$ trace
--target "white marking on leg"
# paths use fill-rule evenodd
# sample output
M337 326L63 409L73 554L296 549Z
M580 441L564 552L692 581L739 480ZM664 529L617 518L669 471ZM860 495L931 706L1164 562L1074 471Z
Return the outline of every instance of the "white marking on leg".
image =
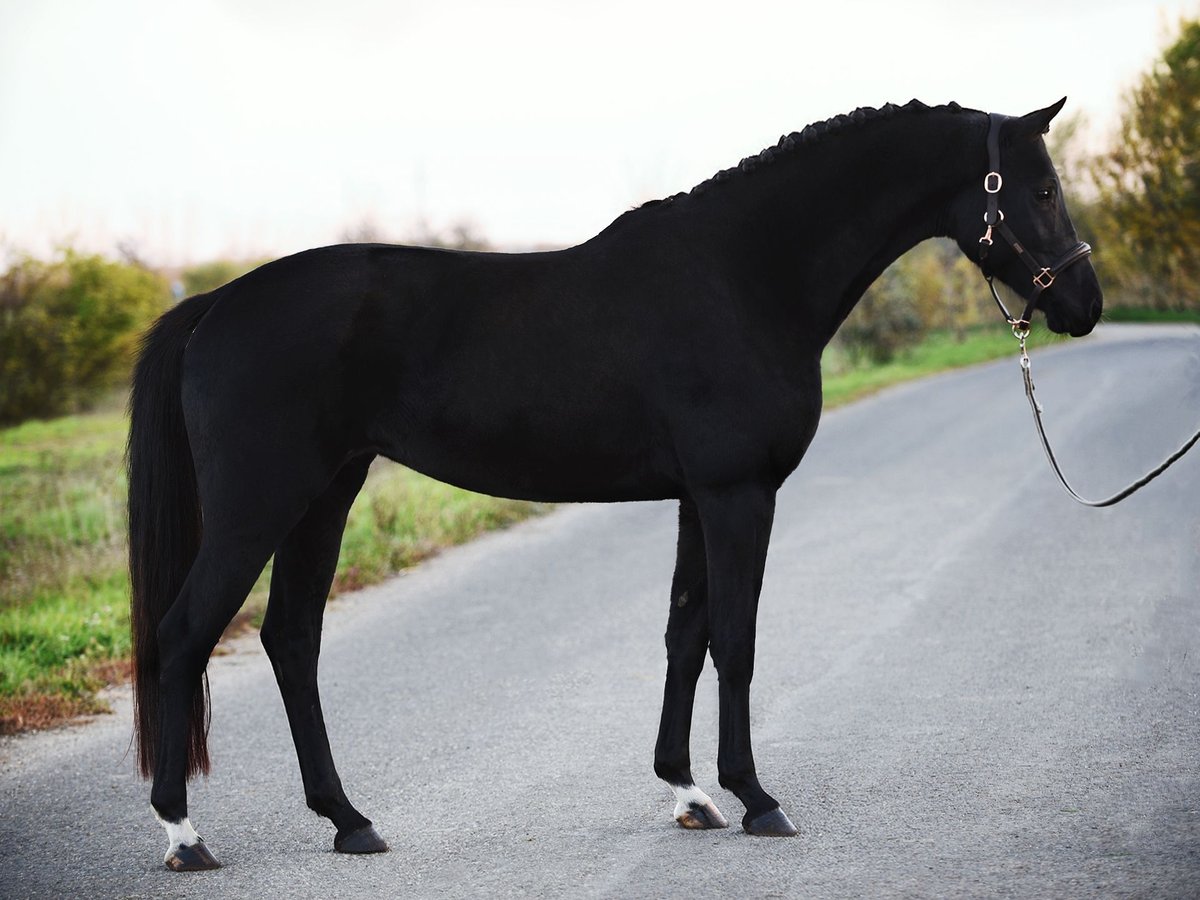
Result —
M688 829L726 828L729 824L706 793L693 784L684 786L671 785L677 800L673 818L682 826Z
M154 811L155 818L163 825L166 830L169 843L169 847L164 860L169 860L179 848L193 846L201 842L201 838L196 832L187 817L176 823L166 821Z
M712 800L706 793L694 785L680 786L672 785L677 801L673 816L678 820L695 805L701 807L712 805Z

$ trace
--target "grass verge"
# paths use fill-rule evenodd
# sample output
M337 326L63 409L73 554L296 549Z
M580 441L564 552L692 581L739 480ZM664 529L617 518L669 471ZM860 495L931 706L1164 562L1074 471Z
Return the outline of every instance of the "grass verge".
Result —
M101 710L97 690L128 675L128 584L125 568L125 479L122 459L127 423L121 412L107 412L25 424L0 431L0 665L0 733L47 726L65 718ZM477 495L439 483L390 462L376 464L348 520L333 594L378 582L442 549L545 510L548 506ZM962 341L948 334L935 334L886 365L855 368L832 350L824 362L826 407L838 406L901 381L1014 353L1015 341L1003 327L970 332ZM269 566L238 619L243 624L256 625L266 604Z
M0 431L0 658L0 734L41 727L75 716L104 710L96 691L129 675L128 582L125 566L125 480L122 457L128 421L117 412L28 423ZM377 582L441 549L545 510L549 506L478 495L437 482L386 461L375 465L349 517L334 587L334 594ZM257 624L265 608L270 568L260 578L237 621L240 626Z
M1010 331L1001 325L970 330L960 337L948 332L932 332L920 343L900 353L891 361L883 364L852 366L832 347L822 360L824 408L836 407L864 397L891 385L945 371L1017 354L1018 345ZM1064 340L1040 326L1036 326L1030 339L1031 346Z

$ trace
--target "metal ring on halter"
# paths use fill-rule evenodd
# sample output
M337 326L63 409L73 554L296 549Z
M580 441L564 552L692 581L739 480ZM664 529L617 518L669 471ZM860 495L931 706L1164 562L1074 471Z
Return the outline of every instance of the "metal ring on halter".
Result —
M1067 481L1061 470L1048 441L1042 420L1043 409L1035 396L1030 360L1026 348L1026 341L1030 333L1030 318L1040 295L1065 268L1091 255L1091 246L1081 241L1049 266L1043 266L1020 243L1007 225L1001 225L1004 216L997 206L1002 179L999 173L1000 154L999 133L1004 117L990 114L987 146L990 170L984 180L988 209L983 216L987 230L979 242L979 263L994 300L1020 343L1020 360L1026 396L1032 412L1040 442L1057 480L1074 500L1091 507L1106 507L1121 501L1155 479L1200 441L1200 430L1157 467L1123 490L1103 500L1089 500L1078 494ZM994 226L1033 273L1035 290L1021 318L1012 317L999 296L990 273L985 268ZM996 215L992 222L994 208Z
M1033 276L1033 283L1039 288L1043 290L1048 289L1054 282L1056 275L1047 267L1043 267L1039 273Z

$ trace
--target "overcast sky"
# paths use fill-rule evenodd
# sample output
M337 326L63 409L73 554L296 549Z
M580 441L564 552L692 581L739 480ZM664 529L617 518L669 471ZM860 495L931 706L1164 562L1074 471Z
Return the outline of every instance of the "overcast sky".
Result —
M437 228L467 220L501 248L570 244L590 237L630 205L685 189L805 124L862 106L919 99L1020 114L1069 95L1068 110L1087 114L1096 137L1114 125L1120 96L1152 61L1182 14L1200 15L1200 3L1145 0L1009 0L985 3L939 0L826 0L810 3L511 0L493 2L386 0L0 0L0 243L45 254L57 241L106 252L128 240L152 263L177 265L214 257L278 255L329 242L365 220L401 240L423 219Z

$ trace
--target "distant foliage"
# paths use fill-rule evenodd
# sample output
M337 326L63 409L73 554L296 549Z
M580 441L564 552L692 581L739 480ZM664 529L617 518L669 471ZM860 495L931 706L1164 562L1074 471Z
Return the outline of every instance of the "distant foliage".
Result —
M99 394L128 377L138 335L171 301L168 287L163 277L142 268L68 250L49 262L26 257L19 260L0 277L0 424L10 424L37 417L47 417L86 408Z
M421 220L399 239L392 236L373 218L367 217L340 232L338 240L342 243L392 243L449 249L482 251L493 249L492 245L473 223L462 219L445 227L439 227L425 220Z
M1176 39L1125 98L1120 134L1111 150L1094 161L1093 173L1099 199L1091 215L1099 242L1097 257L1107 256L1103 273L1118 282L1123 304L1148 306L1160 310L1200 308L1196 286L1200 273L1200 20L1182 21Z
M840 342L855 363L885 363L891 361L899 350L917 343L925 331L911 287L910 273L905 265L893 264L871 286L839 330Z
M244 274L257 266L258 262L233 261L221 259L190 266L182 272L181 279L186 296L209 292Z
M951 331L961 339L969 328L987 321L991 311L991 302L976 267L948 239L923 242L896 261L873 283L836 335L837 344L855 364L891 362L899 353L921 341L931 329Z
M482 233L470 222L460 221L440 230L426 224L421 226L407 243L425 246L462 250L484 251L492 249L492 245Z

